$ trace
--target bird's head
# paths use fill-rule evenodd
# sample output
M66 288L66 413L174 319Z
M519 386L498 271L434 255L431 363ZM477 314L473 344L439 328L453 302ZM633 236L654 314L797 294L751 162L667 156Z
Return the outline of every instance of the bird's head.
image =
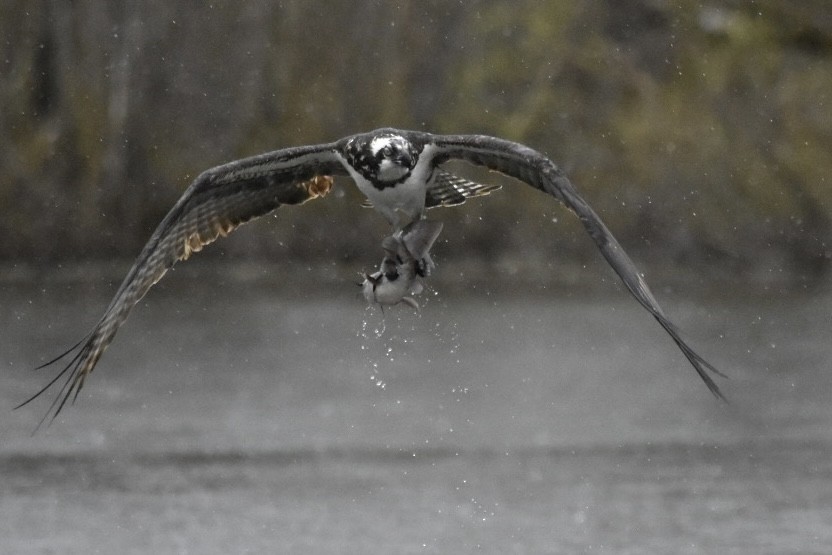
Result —
M378 179L383 182L395 182L407 176L415 165L418 156L411 144L403 137L399 135L381 135L370 142L369 147L378 165Z
M371 181L386 184L396 183L408 177L418 160L419 150L405 137L396 133L371 133L355 137L349 144L347 148L350 164L367 179Z

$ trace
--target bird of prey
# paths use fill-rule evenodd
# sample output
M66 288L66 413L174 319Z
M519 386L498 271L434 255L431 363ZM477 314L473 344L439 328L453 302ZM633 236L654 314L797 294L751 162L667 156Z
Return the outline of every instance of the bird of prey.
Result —
M199 175L160 223L136 259L100 320L77 344L39 368L66 361L54 378L19 407L27 404L66 376L45 416L55 418L70 399L76 400L87 378L137 302L176 263L244 223L271 212L283 205L297 205L327 194L335 176L351 177L372 206L387 218L396 232L423 216L426 208L459 204L469 197L488 193L496 187L473 183L443 171L440 165L456 159L510 176L558 199L577 216L596 245L632 295L664 328L714 395L724 399L709 373L721 374L689 346L663 312L634 263L588 203L579 194L561 169L543 154L521 144L485 135L438 135L425 132L384 128L343 138L331 143L281 149L217 166Z

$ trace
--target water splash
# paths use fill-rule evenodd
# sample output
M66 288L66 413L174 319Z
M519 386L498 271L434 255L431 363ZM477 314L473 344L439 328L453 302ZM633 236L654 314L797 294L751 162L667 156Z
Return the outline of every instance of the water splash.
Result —
M366 340L373 338L378 339L382 337L386 330L386 318L383 312L379 324L371 324L369 314L375 312L375 308L372 306L368 306L364 311L364 315L358 336Z

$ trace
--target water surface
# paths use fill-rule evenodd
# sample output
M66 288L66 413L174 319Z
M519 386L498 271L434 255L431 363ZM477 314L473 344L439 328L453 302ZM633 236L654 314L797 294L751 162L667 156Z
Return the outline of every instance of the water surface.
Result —
M51 398L11 413L11 408L47 381L49 374L29 369L82 337L109 301L110 287L75 283L6 285L0 293L6 369L0 401L6 414L0 425L0 536L8 553L241 553L245 552L534 553L589 552L632 553L823 553L832 548L832 439L830 294L727 296L696 299L668 290L658 297L700 353L732 377L719 382L731 404L715 401L662 329L633 301L615 288L603 295L509 289L429 294L419 315L403 307L381 312L366 309L353 284L313 290L303 281L278 287L176 276L142 302L108 350L75 405L35 436L29 435Z

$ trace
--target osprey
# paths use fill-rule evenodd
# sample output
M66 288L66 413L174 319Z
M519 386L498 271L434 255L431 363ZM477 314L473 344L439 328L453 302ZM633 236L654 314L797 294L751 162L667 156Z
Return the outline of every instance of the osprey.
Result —
M55 419L70 398L77 399L86 379L137 302L176 263L244 223L271 212L283 205L298 205L329 193L334 176L350 176L367 199L393 226L394 233L422 218L427 208L460 204L470 197L486 194L499 187L474 183L441 170L441 165L451 160L460 160L505 174L555 197L575 213L601 252L633 296L665 329L715 396L725 399L708 372L723 375L689 346L663 312L634 263L588 203L579 194L563 172L544 155L522 144L484 135L437 135L424 132L386 128L350 136L330 143L282 149L220 165L199 175L160 223L136 259L97 325L73 347L38 368L44 368L71 356L55 377L19 407L35 399L66 375L63 384L41 423L50 415Z

